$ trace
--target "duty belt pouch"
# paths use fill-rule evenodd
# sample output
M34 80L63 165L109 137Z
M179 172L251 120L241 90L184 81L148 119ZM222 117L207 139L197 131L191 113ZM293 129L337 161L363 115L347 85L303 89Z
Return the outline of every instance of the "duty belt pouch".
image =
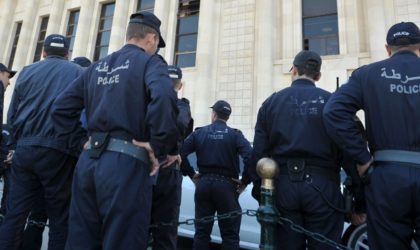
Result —
M288 173L290 181L295 182L300 182L304 180L305 172L305 160L301 159L290 159L292 160L288 160L287 163Z
M108 145L109 141L110 138L109 133L102 133L96 132L98 133L93 133L91 137L91 141L90 144L91 148L89 157L94 159L98 159L101 155L106 149Z

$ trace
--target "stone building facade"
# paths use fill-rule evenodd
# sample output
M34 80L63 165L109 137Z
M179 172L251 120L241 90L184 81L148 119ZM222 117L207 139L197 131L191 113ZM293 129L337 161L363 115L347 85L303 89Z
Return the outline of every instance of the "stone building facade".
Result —
M313 17L305 18L305 11L314 12L321 1L307 0L147 0L0 0L0 43L2 47L0 54L0 61L18 71L32 62L39 51L38 44L42 43L41 34L59 33L64 35L75 30L72 35L72 57L85 56L91 59L117 50L125 43L125 31L130 14L138 10L141 4L150 8L162 21L162 34L168 46L159 52L170 64L178 62L177 55L193 58L194 64L183 67L184 77L184 88L181 95L190 99L196 126L202 126L210 122L210 112L208 108L218 99L224 99L232 104L233 112L229 124L242 130L248 139L252 140L254 127L259 106L268 96L290 84L290 69L294 55L304 48L306 42L305 27L310 27ZM337 30L333 37L322 38L320 44L332 44L337 51L323 56L322 79L317 85L330 91L335 91L337 79L343 83L353 70L367 63L386 58L386 52L384 48L386 31L392 24L402 21L411 21L420 25L420 0L334 0L334 12L332 16L336 21ZM197 15L196 31L183 36L179 23L182 18L189 15ZM188 40L186 47L192 44L193 54L178 53L183 45L183 39ZM5 106L6 113L13 89L13 85L6 91ZM75 25L73 18L77 18L77 29L68 26ZM322 32L334 32L330 29L321 27ZM194 2L196 9L187 7ZM310 50L312 41L308 40ZM316 20L317 25L323 23ZM196 38L192 43L190 38ZM328 50L332 48L323 46Z

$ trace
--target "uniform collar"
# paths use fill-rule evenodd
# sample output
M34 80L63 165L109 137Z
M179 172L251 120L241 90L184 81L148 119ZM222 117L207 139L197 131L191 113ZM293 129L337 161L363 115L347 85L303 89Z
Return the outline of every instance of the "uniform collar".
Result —
M404 51L400 51L395 53L390 57L398 56L409 55L417 57L417 56L414 52L407 50L402 50Z
M133 44L125 44L123 48L136 49L142 50L144 52L146 51L144 49Z
M66 58L61 56L55 55L49 55L44 59L47 59L54 58L68 60Z
M222 120L218 119L214 121L213 124L225 124L226 126L226 122Z
M291 85L294 86L298 85L301 86L315 86L315 83L312 81L308 79L300 78L301 79L297 79L293 81Z

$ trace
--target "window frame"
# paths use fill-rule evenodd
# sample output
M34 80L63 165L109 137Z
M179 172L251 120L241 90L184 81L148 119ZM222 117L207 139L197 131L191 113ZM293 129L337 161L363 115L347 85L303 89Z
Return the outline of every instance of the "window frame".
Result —
M8 67L9 69L12 68L14 61L16 53L18 43L20 35L20 33L22 29L23 22L22 20L20 21L15 22L15 28L16 26L15 34L13 40L12 48L11 49L9 58L8 63Z
M110 36L106 44L102 44L101 45L100 40L102 40L102 34L109 31L111 35L113 19L115 11L116 3L114 2L109 2L101 5L101 10L98 25L98 27L96 39L94 53L93 57L93 61L96 61L101 59L104 57L100 57L102 48L107 47L107 54L108 52L110 41ZM106 16L106 7L111 5L114 5L114 9L112 15ZM105 22L107 19L111 19L111 21L109 29L104 29L105 26ZM103 20L103 25L104 27L101 27L102 23ZM99 41L99 46L98 44Z
M47 16L42 16L41 19L39 28L38 37L36 44L35 49L33 60L33 62L36 62L41 60L42 56L43 46L46 36L46 34L49 22L49 15L45 15ZM44 24L45 24L45 28L43 28ZM45 20L46 24L44 22ZM39 51L39 53L36 52Z

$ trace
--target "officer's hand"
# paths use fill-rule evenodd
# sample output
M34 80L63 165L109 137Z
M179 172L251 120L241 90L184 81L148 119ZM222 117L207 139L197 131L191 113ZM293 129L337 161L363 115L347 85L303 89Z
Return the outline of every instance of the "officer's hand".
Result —
M177 164L181 164L182 160L181 161L181 157L178 153L178 155L167 155L167 158L164 162L162 166L164 168L165 168L172 165L173 163Z
M137 141L133 139L132 142L133 144L137 146L145 149L148 153L149 159L151 163L150 170L150 176L152 176L156 174L158 172L159 168L159 163L149 142L143 142Z
M352 224L357 226L365 223L366 221L366 217L367 217L366 213L359 213L353 212L351 215L351 222Z
M191 180L192 180L195 185L197 185L200 178L200 174L196 174L198 173L194 174L194 175Z
M237 184L237 188L236 190L238 194L240 194L245 190L246 186L242 181L238 179L232 178L232 182L233 181Z
M9 152L7 156L6 160L4 160L4 163L11 164L12 164L12 162L15 150L9 150Z
M357 164L357 168L359 176L361 176L362 177L368 169L373 162L373 157L371 157L371 159L366 163L362 165Z

